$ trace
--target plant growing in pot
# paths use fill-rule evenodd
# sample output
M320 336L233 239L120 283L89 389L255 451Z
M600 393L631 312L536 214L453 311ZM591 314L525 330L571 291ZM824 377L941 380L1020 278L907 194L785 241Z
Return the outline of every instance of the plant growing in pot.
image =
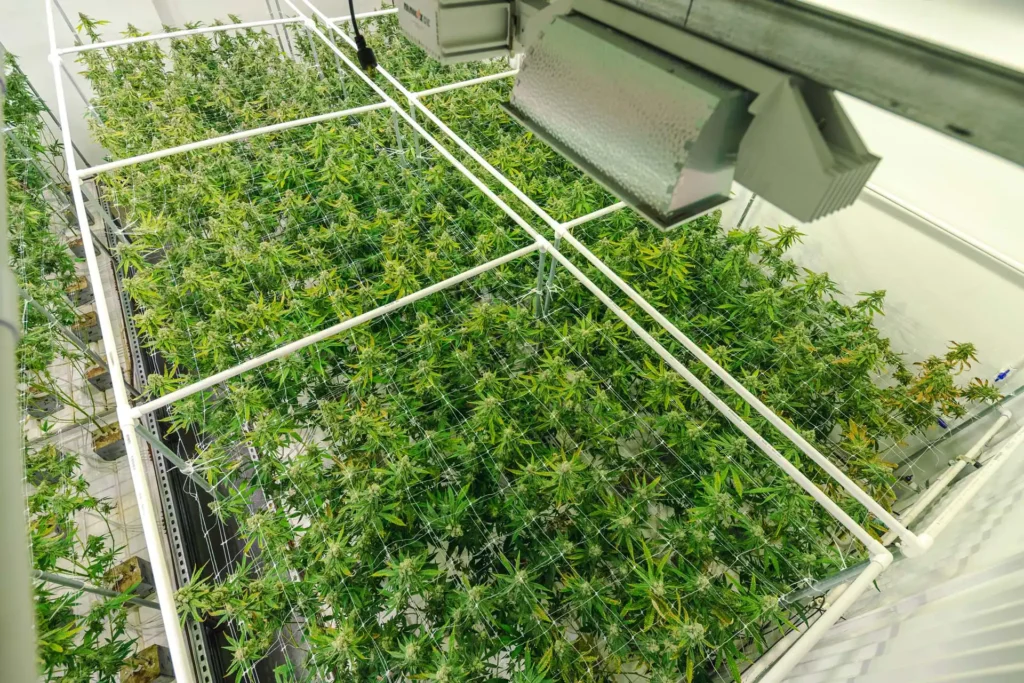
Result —
M155 592L155 586L151 566L149 562L137 556L132 556L108 571L104 578L106 583L110 589L119 593L126 593L130 591L134 597L147 597Z
M78 316L74 324L71 329L84 343L92 343L98 341L102 338L102 334L97 315L95 311L90 311Z
M77 259L84 260L86 256L85 246L82 237L78 236L70 236L66 243L69 250Z
M168 648L158 645L152 645L141 650L137 655L127 662L120 672L120 683L172 683L174 679L173 666Z
M42 390L33 388L26 396L26 410L31 417L38 419L42 419L54 414L64 408L64 404L60 400L55 394Z
M93 448L94 453L103 460L110 462L117 460L126 455L126 448L120 427L116 422L112 424L104 426L92 432Z
M94 302L94 296L91 284L86 276L79 276L72 284L64 289L72 306L78 307Z
M34 487L38 488L44 485L55 486L66 476L66 462L70 456L64 451L52 444L47 444L42 448L26 456L26 471L27 479Z
M107 367L98 365L87 367L85 375L87 382L94 388L99 391L104 392L109 391L112 387L112 378Z

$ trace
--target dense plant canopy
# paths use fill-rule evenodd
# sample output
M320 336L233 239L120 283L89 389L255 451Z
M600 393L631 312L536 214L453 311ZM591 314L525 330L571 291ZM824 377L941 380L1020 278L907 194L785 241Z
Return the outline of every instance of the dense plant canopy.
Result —
M286 634L298 634L305 657L288 675L319 680L605 681L626 670L660 681L707 680L714 666L734 672L764 629L789 623L778 598L803 581L838 569L861 552L834 522L563 269L556 270L550 307L542 318L534 314L537 256L509 264L171 406L167 423L197 436L196 468L220 489L213 511L234 521L261 559L242 563L221 583L201 573L178 593L183 615L234 623L232 672L241 677ZM132 243L119 252L145 344L168 363L147 387L156 396L523 246L531 241L439 157L426 152L414 158L414 135L376 111L129 167L104 175L106 194L129 218ZM785 254L800 236L793 228L723 232L714 214L666 235L624 210L580 229L582 238L724 364L880 497L888 495L892 477L878 450L992 392L986 385L959 386L953 379L974 357L973 346L961 344L915 369L906 366L871 322L883 306L880 292L845 305L827 275L801 271ZM173 40L165 51L149 43L82 54L102 118L93 131L114 158L364 101L350 74L344 89L326 50L294 61L282 56L273 34L249 30ZM513 176L561 221L600 208L613 200L494 110L504 84L440 97L436 109ZM477 75L475 68L441 69L399 38L390 18L372 34L381 63L418 90ZM866 514L808 465L824 488L867 525Z
M64 289L77 280L74 258L66 245L68 186L62 162L62 147L50 135L43 118L45 106L34 94L13 56L8 54L5 70L7 88L4 109L10 262L20 288L31 296L33 304L24 303L20 343L17 350L23 405L28 405L28 394L53 395L74 409L73 415L93 424L96 418L93 405L78 405L55 377L54 368L70 365L84 370L83 355L61 335L43 312L42 307L65 326L74 323L76 312ZM105 520L111 509L110 503L91 494L78 455L60 449L42 439L26 443L23 455L28 488L27 513L34 570L69 575L96 586L102 584L105 575L117 562L118 552L110 534L88 535L79 526L86 515ZM134 652L134 640L127 632L127 613L123 598L96 599L79 590L55 589L43 582L34 583L34 597L40 680L83 683L116 681L123 662ZM25 413L25 427L35 424L44 437L56 424L47 418L35 422Z

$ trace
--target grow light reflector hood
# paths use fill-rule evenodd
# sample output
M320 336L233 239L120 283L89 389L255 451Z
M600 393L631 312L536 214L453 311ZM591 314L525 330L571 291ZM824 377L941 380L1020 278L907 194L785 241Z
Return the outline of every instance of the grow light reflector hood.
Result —
M506 110L527 128L664 230L716 207L729 198L740 141L752 118L748 111L754 94L580 14L557 16L530 45Z

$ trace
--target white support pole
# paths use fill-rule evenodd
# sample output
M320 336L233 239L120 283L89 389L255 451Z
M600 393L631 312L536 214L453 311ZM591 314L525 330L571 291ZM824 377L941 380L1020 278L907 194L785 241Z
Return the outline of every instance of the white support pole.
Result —
M121 430L136 496L142 529L152 568L155 588L177 683L195 683L193 665L177 612L172 574L163 543L161 527L150 489L147 469L137 438L134 421L130 415L130 403L117 350L117 337L110 317L103 285L102 275L88 222L81 185L82 180L77 171L62 78L61 57L57 52L53 0L46 0L45 5L50 48L49 57L55 82L57 107L60 119L65 157L76 211L82 234L88 269L95 296L95 307L104 343L108 366L112 381L119 426Z
M912 534L895 516L876 501L786 422L747 389L613 271L524 193L520 190L458 135L383 68L378 67L377 72L391 83L437 126L450 139L552 228L556 234L567 241L594 266L692 354L805 454L821 467L855 499L890 529L896 530L904 543L906 555L923 553L931 544L930 539ZM442 146L404 112L400 111L402 116L440 151ZM398 108L396 103L370 79L366 81L385 99ZM300 0L319 15L323 14L308 0ZM558 251L545 239L545 246L555 250L551 253L561 262ZM298 15L303 14L291 0L285 0ZM339 31L343 38L354 48L354 40ZM353 67L351 60L338 51L344 60ZM455 157L445 153L451 162ZM321 38L326 42L330 42L320 33ZM355 70L365 78L363 71Z
M900 514L900 519L903 524L908 526L918 518L955 479L964 468L974 463L981 452L984 448L1012 417L1012 413L1002 407L1000 416L996 421L968 451L957 458L937 480L923 492L911 506ZM893 531L889 531L882 537L882 544L887 545L895 541L896 535Z
M193 394L209 389L227 380L329 338L359 325L397 310L409 304L449 288L541 248L540 243L534 243L413 293L278 348L272 351L188 385L130 410L132 418L138 418Z
M315 33L384 100L445 158L484 194L566 268L636 334L756 445L868 548L872 555L888 555L888 551L863 528L772 446L660 344L568 259L463 164L443 145L405 112L403 108L360 69L320 31L312 19L307 18L307 25ZM418 102L406 88L383 69L378 68L377 72L395 85L405 98L410 99L458 143L468 146L435 116ZM851 486L880 510L885 510L851 481ZM323 19L328 20L309 0L300 0ZM494 169L470 147L469 152L487 168ZM290 0L284 0L297 15L303 15L302 11ZM338 29L333 27L353 47L355 42ZM571 237L567 231L560 231L563 236ZM548 216L555 226L561 226ZM522 197L532 204L528 197Z
M246 139L261 135L279 132L290 129L377 110L391 107L386 101L284 122L207 139L113 161L82 169L78 174L80 179L86 179L108 171L153 160L210 147L217 145Z
M367 18L396 14L398 11L398 6L394 7L364 12L360 13L358 12L354 15L356 19ZM332 24L336 24L350 21L352 15L346 15L333 18L327 18L324 20Z
M516 76L519 72L518 68L507 71L458 82L425 90L412 93L416 98L419 98L472 86Z
M58 55L76 54L82 52L104 49L160 40L180 38L195 35L256 28L301 22L301 18L285 18L228 24L223 24L126 38L96 43L83 44L57 50Z
M0 132L0 547L3 551L0 561L0 658L4 671L4 678L14 683L33 683L37 680L34 611L29 573L31 564L27 527L21 430L16 351L20 336L20 323L17 282L10 266L7 219L7 190L5 156L5 133ZM6 91L4 73L0 68L0 130L3 130L3 108ZM5 63L4 49L0 45L0 65Z
M812 648L845 613L864 592L871 588L875 580L892 562L892 554L886 553L872 558L870 563L833 604L822 613L819 618L758 681L758 683L781 683L785 678Z

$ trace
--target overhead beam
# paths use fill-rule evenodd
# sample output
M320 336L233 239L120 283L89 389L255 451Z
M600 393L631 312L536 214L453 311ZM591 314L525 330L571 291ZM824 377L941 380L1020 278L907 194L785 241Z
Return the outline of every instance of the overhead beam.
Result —
M695 34L790 73L794 73L867 102L1013 162L1024 166L1024 73L870 23L795 0L692 0L682 8L641 1L642 10Z

